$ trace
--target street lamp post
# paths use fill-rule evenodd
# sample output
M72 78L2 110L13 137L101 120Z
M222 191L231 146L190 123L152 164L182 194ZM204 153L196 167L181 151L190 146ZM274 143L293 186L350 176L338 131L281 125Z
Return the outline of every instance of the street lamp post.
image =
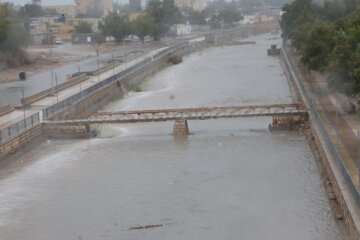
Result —
M99 56L97 59L97 66L98 78L98 82L100 82L100 71L99 60Z
M24 101L23 106L23 112L24 124L24 128L26 128L26 104ZM24 84L22 81L22 99L26 98L25 97Z
M113 77L115 74L115 66L114 57L114 53L112 53L112 61L113 73Z
M54 94L54 76L52 64L52 59L53 61L52 54L53 56L52 51L52 43L51 26L51 22L49 16L48 19L48 42L49 46L50 60L50 66L51 82L52 94Z
M56 90L56 93L57 105L59 101L58 94L58 90L57 86L58 84L58 80L57 73L55 73L55 82L56 86L55 84L56 88L55 86Z
M125 44L125 40L123 39L124 53L125 68L126 71L127 67L127 60L126 62L127 54L127 49Z
M336 107L335 125L336 139L336 144L338 144L338 102L336 102L335 109Z

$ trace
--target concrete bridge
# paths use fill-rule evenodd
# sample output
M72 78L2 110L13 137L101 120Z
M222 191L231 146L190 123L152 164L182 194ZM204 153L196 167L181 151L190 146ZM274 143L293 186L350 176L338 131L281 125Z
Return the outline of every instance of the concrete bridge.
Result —
M226 118L245 117L250 117L271 116L275 117L294 116L307 116L307 111L302 104L296 103L292 104L281 104L261 105L239 106L209 107L170 109L148 110L119 111L115 112L80 113L61 120L43 121L47 125L62 125L60 126L70 125L110 124L133 123L151 122L175 121L174 130L174 135L182 135L187 134L188 131L187 120L200 120Z

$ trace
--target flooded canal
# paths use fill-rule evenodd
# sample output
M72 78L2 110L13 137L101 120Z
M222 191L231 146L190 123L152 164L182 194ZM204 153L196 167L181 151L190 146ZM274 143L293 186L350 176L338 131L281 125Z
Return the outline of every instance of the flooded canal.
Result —
M295 132L284 132L270 133L267 128L271 118L233 119L197 121L189 121L191 135L186 139L178 140L171 136L172 122L98 126L101 136L95 139L77 141L73 140L49 141L21 156L0 171L0 239L32 240L47 239L63 240L68 239L96 240L101 239L156 240L205 239L210 240L229 239L293 239L297 240L314 239L326 240L345 239L342 227L336 221L326 196L317 164L304 137ZM283 103L291 103L290 92L278 59L266 56L266 49L275 41L270 34L252 38L257 44L212 48L187 56L180 65L172 66L157 74L141 85L142 92L130 94L123 99L109 104L105 110L142 109ZM155 227L143 229L130 229L136 227L151 225Z

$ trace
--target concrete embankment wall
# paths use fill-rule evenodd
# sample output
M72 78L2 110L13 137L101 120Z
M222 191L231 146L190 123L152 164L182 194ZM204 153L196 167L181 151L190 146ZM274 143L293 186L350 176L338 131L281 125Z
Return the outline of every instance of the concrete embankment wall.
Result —
M14 153L18 151L29 143L42 135L42 125L40 122L39 124L33 127L26 130L17 136L11 139L5 143L0 145L0 159L3 159Z
M336 151L320 119L313 102L308 91L304 86L300 79L296 74L289 60L289 57L284 50L283 50L281 55L289 82L293 90L309 110L309 117L310 127L307 134L307 138L315 156L320 160L321 165L328 180L327 185L332 191L336 198L335 200L330 197L330 201L335 201L336 204L341 211L341 214L352 239L360 239L360 229L359 208L357 204L357 192L348 176Z

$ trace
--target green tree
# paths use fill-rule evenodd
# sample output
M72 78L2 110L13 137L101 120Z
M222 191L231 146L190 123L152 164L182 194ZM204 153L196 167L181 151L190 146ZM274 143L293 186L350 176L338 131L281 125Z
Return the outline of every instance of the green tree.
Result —
M99 23L99 28L104 35L105 36L110 36L114 37L117 43L119 43L127 36L131 33L130 23L129 25L128 17L123 15L119 15L117 12L113 12L109 14Z
M325 0L324 5L316 5L310 0L295 0L292 4L287 4L283 7L284 13L281 20L281 25L284 39L291 39L292 45L297 49L300 54L302 62L309 68L315 70L325 70L330 73L329 84L339 90L349 95L360 92L360 8L360 0Z
M240 12L236 9L235 9L228 5L220 12L220 16L222 20L225 25L232 25L237 22L244 18L242 17Z
M173 0L163 0L162 3L163 3L164 21L167 25L171 25L176 24L183 23L184 18L179 8L175 5L175 1Z
M149 16L153 18L157 26L156 31L154 34L155 39L158 39L160 35L161 34L169 30L170 26L171 25L175 24L182 23L184 18L183 17L179 8L175 6L174 0L162 0L164 1L156 0L149 0L147 3L146 8L146 12Z
M134 34L138 36L142 43L143 43L146 36L153 36L156 34L157 30L157 25L154 19L151 17L147 15L142 15L138 17L132 22L132 29Z
M16 66L20 64L25 63L27 60L25 52L22 49L23 45L24 47L28 41L28 36L22 25L15 19L11 18L9 6L8 4L0 4L0 63L3 65L11 66Z
M8 30L10 26L10 23L8 19L8 9L6 4L2 4L1 6L0 4L0 45L1 47L6 40L8 36Z
M221 11L227 6L227 2L224 0L214 0L216 1L209 2L207 6L204 11L207 16L211 16L216 15Z
M192 9L187 9L184 11L186 15L186 18L185 18L190 24L195 25L203 25L207 24L206 17L206 15L204 11L199 12Z
M301 49L301 58L304 63L311 69L316 70L320 70L328 66L335 43L334 34L335 29L333 24L327 22L322 20L317 20L311 24L307 30L306 38L303 45Z
M40 17L44 15L44 12L42 8L39 4L35 3L28 3L30 4L26 4L20 9L19 16L24 19L32 18L36 17Z
M282 9L285 12L282 16L280 23L282 30L283 36L285 39L292 38L293 34L296 29L296 27L300 25L310 21L314 21L319 14L320 10L320 6L313 3L312 0L296 0L290 4L285 4Z
M212 15L211 19L210 20L210 24L212 27L213 28L219 28L223 26L229 26L234 25L234 24L244 18L242 16L241 14L237 9L233 8L229 5L227 5L220 11L216 15Z
M91 24L88 23L83 21L80 21L75 27L75 32L78 33L92 33L93 31Z

